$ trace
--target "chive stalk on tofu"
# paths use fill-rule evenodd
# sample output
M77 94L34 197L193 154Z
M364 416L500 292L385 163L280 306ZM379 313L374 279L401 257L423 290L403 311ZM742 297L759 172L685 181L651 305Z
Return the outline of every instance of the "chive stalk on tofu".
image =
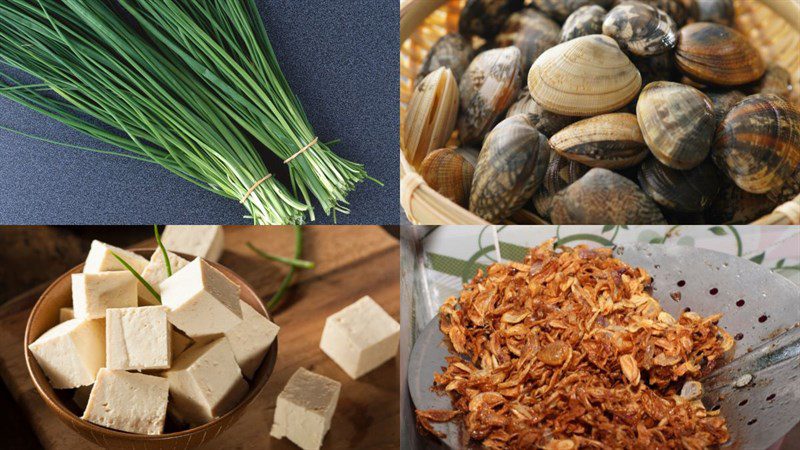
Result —
M123 267L136 277L139 282L156 298L159 303L161 303L161 299L160 295L139 273L122 258L115 253L116 252L111 251L112 256L114 256Z
M348 212L346 195L367 176L362 165L341 159L315 135L298 100L283 75L253 0L120 0L122 11L107 0L6 0L0 3L0 61L40 79L36 84L24 84L0 72L0 94L117 148L112 150L81 148L156 163L186 180L212 192L243 203L256 224L298 224L315 217L311 201L316 200L326 213ZM268 170L254 145L261 143L288 165L291 191Z
M159 248L162 253L163 258L165 263L165 266L167 271L168 277L171 277L172 275L171 263L170 263L167 251L162 242L160 236L157 225L154 225L154 232L156 241Z

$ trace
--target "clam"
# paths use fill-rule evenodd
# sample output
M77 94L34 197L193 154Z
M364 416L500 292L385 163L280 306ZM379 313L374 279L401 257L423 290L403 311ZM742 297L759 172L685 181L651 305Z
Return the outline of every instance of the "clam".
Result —
M655 203L632 181L623 176L603 168L593 168L588 173L553 197L550 216L554 224L664 224L665 218Z
M649 153L648 149L641 132L635 115L628 113L611 113L582 120L568 126L551 137L550 142L551 147L559 154L564 157L592 167L601 167L609 169L617 169L635 166L643 161Z
M525 9L511 15L502 30L495 38L495 44L500 47L513 46L517 47L521 52L523 73L526 73L534 61L546 50L558 44L561 30L558 24L543 14L532 9Z
M769 199L779 204L781 204L792 200L800 194L800 166L798 164L786 179L784 183L778 188L771 190L767 195Z
M738 90L728 90L724 91L708 90L705 93L712 103L715 115L716 124L719 125L733 106L745 98L745 94Z
M779 203L772 200L765 194L752 194L741 189L729 179L723 177L723 181L718 195L705 212L704 216L707 223L721 224L738 223L749 223L771 212Z
M692 16L696 22L712 22L728 26L733 26L734 10L733 0L694 0L692 7Z
M635 66L619 48L615 40L603 35L591 35L577 38L558 45L544 52L534 63L528 75L528 87L534 100L546 110L569 116L591 116L614 111L624 106L635 98L641 86L641 77Z
M477 55L470 64L459 85L461 104L461 111L458 121L459 138L464 145L480 144L485 135L495 123L496 119L505 111L514 99L519 89L521 78L520 70L521 58L519 49L512 47L488 50Z
M466 37L479 36L487 40L493 38L500 30L503 25L511 14L522 9L524 0L467 0L460 14L458 28L460 34Z
M546 110L537 104L532 98L528 89L522 89L519 94L516 101L507 111L506 118L519 114L528 114L534 126L547 137L551 136L576 120L574 117L560 115Z
M403 128L402 138L403 148L407 158L414 167L418 167L429 151L443 147L446 143L453 131L458 113L459 103L459 94L457 84L451 71L447 68L440 68L424 78L415 89L408 106L407 113Z
M442 148L429 153L422 162L419 173L429 186L445 197L462 206L466 207L469 199L469 194L478 153L475 149L464 149Z
M565 42L578 37L596 34L602 34L602 24L607 12L603 7L596 5L587 5L579 8L569 15L562 27L561 32L560 42Z
M714 165L710 161L705 161L696 167L688 170L676 170L664 165L654 158L648 158L640 167L638 174L639 183L645 193L649 195L655 202L669 210L686 213L701 212L708 207L719 192L720 178Z
M474 55L474 51L469 41L459 34L455 33L450 33L440 38L431 48L425 59L416 79L417 83L430 73L442 67L446 67L450 69L457 82L461 79Z
M679 40L675 53L676 64L681 71L692 79L701 83L722 86L737 86L758 80L765 73L765 65L758 51L750 44L745 36L729 27L720 24L703 22L688 25L682 28L679 33Z
M791 177L800 163L800 112L795 105L776 95L770 94L757 94L746 98L734 106L719 125L713 147L712 156L715 163L724 172L742 189L750 193L763 194L779 188Z
M791 76L789 72L781 66L776 64L769 64L764 74L761 79L754 83L745 87L746 94L774 94L789 100L792 88L791 81Z
M533 201L536 211L544 217L549 217L552 203L553 196L560 191L576 181L588 172L589 167L572 160L563 157L556 152L552 152L547 168L543 182L539 190L535 195Z
M647 85L642 91L637 104L637 117L645 141L653 154L664 164L675 169L686 170L697 166L706 158L710 150L716 123L713 109L710 99L704 94L695 88L677 83L660 81Z
M501 121L487 136L478 159L471 189L469 208L472 212L488 221L495 223L506 218L522 207L532 196L543 180L551 152L546 137L535 128L529 116L521 114Z
M686 24L689 14L689 12L684 3L683 0L638 0L639 2L644 3L665 12L669 17L673 19L677 26L681 27ZM617 4L625 3L632 0L623 0L621 1L617 1Z
M531 4L544 13L559 22L564 22L573 12L582 7L588 5L595 4L607 9L611 6L613 0L532 0Z
M640 2L633 1L621 4L613 8L605 18L602 28L604 34L613 38L617 41L621 49L626 50L637 56L650 56L663 53L676 46L677 25L665 12Z

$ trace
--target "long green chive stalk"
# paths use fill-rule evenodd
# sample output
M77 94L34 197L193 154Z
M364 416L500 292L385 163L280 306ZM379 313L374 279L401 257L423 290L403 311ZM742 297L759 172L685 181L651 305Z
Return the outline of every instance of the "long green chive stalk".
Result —
M157 243L157 245L161 252L164 260L167 273L168 277L172 277L172 271L171 264L169 258L168 253L161 240L157 225L153 225L155 238Z
M254 246L251 242L246 243L247 247L260 256L265 259L285 264L294 267L302 269L312 269L316 266L314 262L295 258L289 258L271 254L264 251Z
M104 0L6 0L0 4L0 60L38 78L42 83L25 85L0 73L0 94L116 147L118 151L88 149L156 163L185 179L220 195L242 201L256 224L302 224L307 214L314 219L309 190L326 211L346 211L346 194L366 175L360 165L339 158L319 142L300 154L315 138L298 100L292 93L279 68L252 0L146 1L123 0L122 4L149 36L143 36ZM304 198L300 202L268 171L250 139L255 138L281 157L295 158L288 162L292 186ZM47 88L62 98L47 95Z
M267 302L266 307L268 311L273 311L279 307L294 277L297 267L292 265L289 270L278 289L271 299ZM303 231L301 226L295 226L295 244L294 259L298 259L302 256L303 240Z
M282 72L253 0L121 0L121 4L133 15L155 41L169 49L199 76L205 81L207 87L224 100L238 124L288 164L293 185L308 201L308 190L312 192L328 214L333 208L346 213L346 194L367 176L362 166L340 158L325 145L317 140L300 102L292 92Z
M111 253L125 269L129 271L161 304L161 297L159 293L153 288L151 284L144 279L135 269L122 258L112 251Z

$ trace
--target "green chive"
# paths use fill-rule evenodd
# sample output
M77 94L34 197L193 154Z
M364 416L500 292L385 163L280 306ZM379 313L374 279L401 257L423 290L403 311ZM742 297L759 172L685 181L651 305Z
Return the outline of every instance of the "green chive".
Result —
M291 265L289 271L276 292L267 304L267 310L272 311L280 305L294 277L297 267ZM295 247L294 258L298 259L302 256L303 240L303 236L302 227L295 226Z
M270 254L259 249L255 247L252 243L248 242L246 245L253 251L263 258L274 261L283 263L293 267L304 269L313 269L315 266L314 262L299 259L295 258L288 258Z
M112 251L111 253L129 272L133 274L144 287L161 303L161 297L159 293L155 291L155 289L137 272L124 260Z
M167 269L168 277L172 277L172 271L171 266L166 248L163 245L161 241L157 225L154 225L154 231L156 242L162 253L166 268Z

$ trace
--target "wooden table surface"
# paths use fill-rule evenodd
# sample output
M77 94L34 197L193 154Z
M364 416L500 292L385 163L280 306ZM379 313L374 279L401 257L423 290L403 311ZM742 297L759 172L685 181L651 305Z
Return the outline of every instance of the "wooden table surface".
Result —
M342 382L342 390L331 428L325 439L323 448L354 449L399 448L399 417L398 374L396 357L358 380L352 380L318 348L325 318L364 295L370 295L397 320L399 320L399 247L396 240L379 227L305 226L303 258L316 261L316 269L299 272L282 308L273 313L272 320L280 326L278 361L274 372L265 389L234 426L203 449L284 449L297 448L285 439L277 440L269 436L277 395L299 366ZM95 448L60 422L39 397L28 376L23 353L23 334L29 311L47 283L16 297L0 307L0 374L44 448ZM264 298L269 298L276 290L286 271L286 267L257 257L245 245L248 241L270 253L292 256L294 244L294 233L290 227L225 227L226 249L220 263L239 273ZM137 246L154 247L154 241L149 239Z

